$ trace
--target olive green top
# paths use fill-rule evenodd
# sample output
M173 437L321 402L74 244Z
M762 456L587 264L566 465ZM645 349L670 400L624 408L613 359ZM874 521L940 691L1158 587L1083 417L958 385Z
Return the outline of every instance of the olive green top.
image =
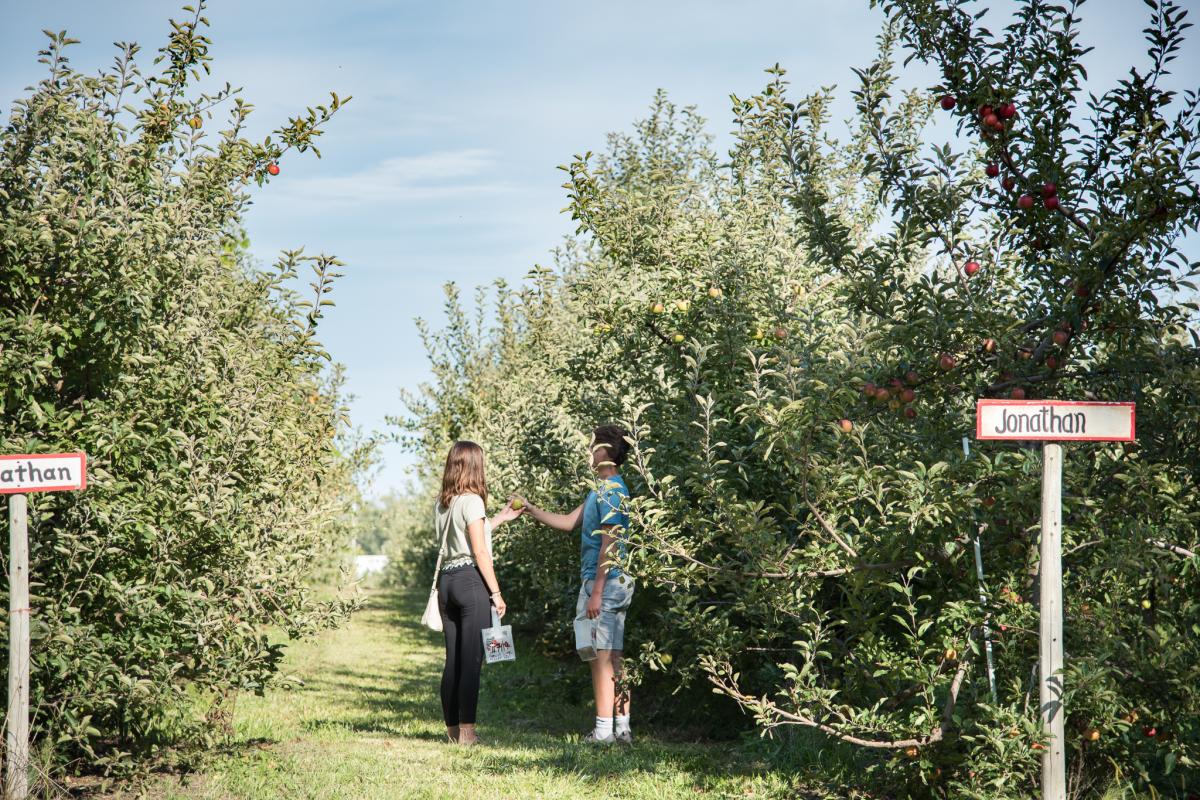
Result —
M486 546L490 555L492 549L491 534L491 526L486 516L486 511L483 499L478 494L465 494L453 497L448 508L443 507L439 502L435 507L434 526L438 544L445 538L445 543L441 549L442 569L468 562L474 563L475 559L470 546L468 528L471 522L483 519Z

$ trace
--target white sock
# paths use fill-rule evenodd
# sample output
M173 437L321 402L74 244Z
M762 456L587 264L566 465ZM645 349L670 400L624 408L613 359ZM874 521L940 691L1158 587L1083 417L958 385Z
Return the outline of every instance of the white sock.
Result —
M623 716L619 715L614 718L614 733L619 734L630 732L630 716L627 714Z
M613 734L613 717L606 717L596 716L595 720L594 736L598 739L603 739L610 738Z

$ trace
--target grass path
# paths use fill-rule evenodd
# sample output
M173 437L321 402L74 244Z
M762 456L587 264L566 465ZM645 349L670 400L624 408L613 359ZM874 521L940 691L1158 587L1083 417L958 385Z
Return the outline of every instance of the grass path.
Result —
M666 800L685 797L798 797L796 786L732 744L671 741L636 729L640 740L631 748L590 749L577 741L592 721L582 665L554 663L519 652L519 661L485 668L480 714L480 735L490 743L472 750L445 745L436 690L442 659L440 635L424 630L417 621L424 598L373 591L369 605L344 628L290 648L284 669L304 681L302 688L238 700L234 745L228 754L212 758L200 773L184 777L157 777L140 796L173 800L379 800L383 798L616 798Z

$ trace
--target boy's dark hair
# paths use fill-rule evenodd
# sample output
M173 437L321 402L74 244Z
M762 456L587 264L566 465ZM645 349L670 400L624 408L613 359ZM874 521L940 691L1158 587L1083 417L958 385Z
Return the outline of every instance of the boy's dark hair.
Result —
M593 432L593 448L603 446L609 454L609 459L618 467L624 463L629 447L625 439L629 435L627 431L619 425L607 424L595 428Z

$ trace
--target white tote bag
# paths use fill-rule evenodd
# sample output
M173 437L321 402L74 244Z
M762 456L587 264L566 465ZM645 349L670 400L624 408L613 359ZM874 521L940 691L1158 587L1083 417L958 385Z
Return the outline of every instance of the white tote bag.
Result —
M481 630L486 663L492 663L515 660L515 649L510 625L500 625L500 620L494 605L491 609L492 627Z
M447 523L440 540L436 565L431 589L426 606L421 618L421 624L433 631L438 632L444 631L439 607L437 584L441 566L443 553L449 529L451 516L447 513L446 517ZM434 519L436 524L437 516L435 507Z
M438 632L443 631L443 627L438 600L438 592L435 579L434 586L431 590L425 609L421 618L421 624L433 631Z
M597 651L595 647L596 620L585 617L574 619L575 644L577 653L583 661L594 661L597 657Z

